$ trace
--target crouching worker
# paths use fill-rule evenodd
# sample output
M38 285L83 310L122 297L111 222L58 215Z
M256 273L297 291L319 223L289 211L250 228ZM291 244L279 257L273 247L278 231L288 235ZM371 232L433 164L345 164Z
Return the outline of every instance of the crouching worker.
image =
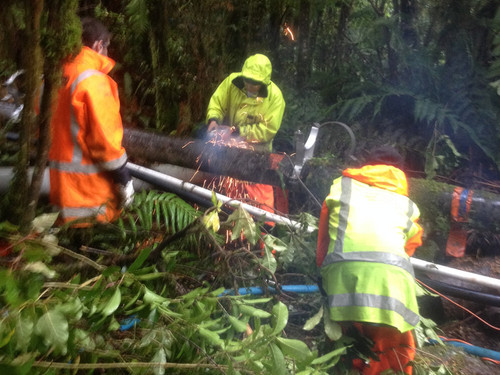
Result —
M410 363L415 357L415 344L412 331L419 321L413 269L409 258L421 243L422 229L418 223L419 209L408 197L407 179L402 169L402 156L392 147L381 147L372 151L361 168L344 170L341 177L335 179L321 210L317 251L317 264L321 268L322 284L327 294L330 318L345 327L353 325L366 337L370 338L374 343L372 351L378 355L380 362L373 359L367 363L355 359L354 366L363 374L379 374L385 370L391 369L396 372L413 373Z
M65 223L76 220L73 226L88 226L91 221L108 222L117 218L122 208L132 202L134 191L130 175L125 167L127 155L122 145L123 129L120 113L120 105L116 83L108 74L116 63L107 56L107 49L110 42L110 34L103 24L93 18L84 18L82 22L82 39L83 47L78 55L63 66L63 85L59 88L56 106L51 122L52 143L49 153L50 185L50 201L60 213L58 222Z

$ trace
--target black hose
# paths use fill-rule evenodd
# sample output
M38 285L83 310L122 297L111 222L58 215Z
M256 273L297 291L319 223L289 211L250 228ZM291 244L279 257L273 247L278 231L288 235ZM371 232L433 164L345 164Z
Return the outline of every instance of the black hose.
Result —
M417 277L418 280L432 288L446 295L461 298L470 301L484 304L486 305L500 307L500 295L495 295L455 286L439 281L434 280L424 277Z

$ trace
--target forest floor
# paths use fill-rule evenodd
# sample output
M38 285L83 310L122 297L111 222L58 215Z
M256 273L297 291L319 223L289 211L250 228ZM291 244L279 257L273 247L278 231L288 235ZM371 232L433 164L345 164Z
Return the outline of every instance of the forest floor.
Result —
M449 298L459 305L469 310L467 311L442 297L440 298L441 306L434 305L435 311L440 310L443 315L439 318L437 334L451 340L459 340L478 347L500 352L500 307L496 307L474 303L453 297ZM430 345L420 349L417 355L417 361L429 361L433 363L439 362L443 364L454 374L461 375L500 374L500 363L495 363L467 353L461 348L446 343L446 346ZM500 257L481 258L472 256L457 258L448 263L447 266L500 279ZM462 282L462 286L499 296L499 291L475 288Z

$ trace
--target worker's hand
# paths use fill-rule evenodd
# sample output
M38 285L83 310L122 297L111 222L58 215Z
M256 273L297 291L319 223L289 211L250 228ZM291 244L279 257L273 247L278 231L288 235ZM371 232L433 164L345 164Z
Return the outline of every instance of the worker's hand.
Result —
M132 179L130 179L127 183L126 185L118 184L119 189L120 203L123 208L129 207L130 205L133 201L134 193L135 193Z
M213 120L214 121L211 121L208 125L208 127L207 132L209 133L213 131L216 131L218 126L217 122Z

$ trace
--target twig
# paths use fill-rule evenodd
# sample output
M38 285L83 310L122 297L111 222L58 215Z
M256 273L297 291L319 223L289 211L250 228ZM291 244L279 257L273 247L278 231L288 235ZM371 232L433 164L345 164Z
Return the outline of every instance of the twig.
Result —
M157 367L183 369L194 369L203 368L212 369L227 370L229 366L223 366L215 364L185 363L174 363L152 362L137 362L115 363L81 363L77 364L57 362L41 361L37 362L34 362L32 366L35 367L46 368L79 370L90 369L107 369L130 368L152 368ZM238 369L241 371L246 371L243 369Z
M57 246L57 247L61 252L62 253L76 259L80 260L80 261L89 265L98 271L101 272L105 269L105 267L97 263L89 258L85 256L72 251L63 247Z

